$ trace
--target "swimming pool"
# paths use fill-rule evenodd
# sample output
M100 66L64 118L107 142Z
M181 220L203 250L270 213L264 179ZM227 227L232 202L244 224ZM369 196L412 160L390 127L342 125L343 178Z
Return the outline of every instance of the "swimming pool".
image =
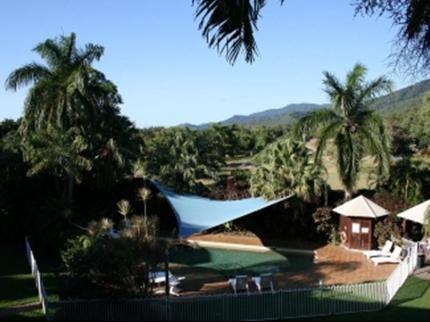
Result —
M217 271L224 276L232 276L240 274L255 275L263 273L293 272L302 271L310 267L313 262L313 255L298 253L290 253L277 250L271 250L260 252L238 250L203 247L199 247L181 246L175 248L170 255L170 262L175 264L196 267L212 269Z

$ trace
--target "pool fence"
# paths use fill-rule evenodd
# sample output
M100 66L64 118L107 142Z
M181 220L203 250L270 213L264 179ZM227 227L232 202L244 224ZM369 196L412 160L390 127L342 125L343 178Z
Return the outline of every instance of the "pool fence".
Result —
M418 260L418 251L417 244L409 244L406 249L407 253L401 262L386 280L368 283L327 286L321 285L315 288L285 289L270 292L243 294L223 294L136 299L108 300L104 299L86 300L62 300L56 301L48 300L42 277L28 239L25 239L27 256L36 285L43 311L48 321L61 320L79 320L84 321L101 320L112 321L119 320L142 321L158 320L173 321L191 321L270 320L313 317L377 311L387 306L411 273L415 270Z

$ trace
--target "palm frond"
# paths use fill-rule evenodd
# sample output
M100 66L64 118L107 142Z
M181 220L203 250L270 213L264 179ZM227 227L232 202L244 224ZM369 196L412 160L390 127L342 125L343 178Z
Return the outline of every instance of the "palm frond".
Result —
M232 64L235 62L242 50L245 51L245 61L252 63L258 54L257 45L254 36L254 30L257 30L257 21L259 17L260 11L266 4L266 0L254 0L252 5L250 0L193 0L193 4L197 5L195 17L200 18L199 29L202 30L202 34L211 48L216 47L221 54L225 52L226 58Z
M363 65L359 63L358 63L356 64L355 64L352 70L347 73L346 80L346 86L348 90L354 90L361 87L364 81L364 77L367 72L367 68Z
M56 68L62 64L63 60L63 55L62 50L58 43L55 39L48 39L43 42L38 44L33 50L35 52L39 54L47 63L49 67L53 69Z
M25 86L31 83L37 82L39 79L46 78L51 76L49 69L39 64L35 63L30 63L19 68L10 73L8 77L5 82L6 89L11 90L17 90L18 87Z
M366 100L371 100L377 97L378 95L388 93L392 91L393 83L393 82L384 77L380 77L365 85L360 92L357 98L357 102L361 103Z
M331 109L327 108L323 108L312 112L309 114L301 118L298 122L295 128L295 133L297 136L304 135L312 135L320 128L337 121L341 120L340 116L336 114L336 112Z
M345 106L345 92L346 90L344 86L335 75L326 71L322 73L324 74L323 85L325 86L324 90L330 98L333 107L336 112L344 114Z
M321 164L322 162L321 161L323 153L326 147L329 140L335 137L338 132L339 132L343 125L343 123L339 121L335 121L325 127L319 137L319 141L317 149L315 155L315 159L317 164Z

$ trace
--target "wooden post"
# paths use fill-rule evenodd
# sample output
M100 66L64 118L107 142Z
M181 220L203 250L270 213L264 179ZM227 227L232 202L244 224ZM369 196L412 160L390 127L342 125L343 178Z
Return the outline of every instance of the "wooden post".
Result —
M166 296L169 296L170 291L169 274L169 268L168 257L169 253L168 248L166 245L165 254L165 292Z

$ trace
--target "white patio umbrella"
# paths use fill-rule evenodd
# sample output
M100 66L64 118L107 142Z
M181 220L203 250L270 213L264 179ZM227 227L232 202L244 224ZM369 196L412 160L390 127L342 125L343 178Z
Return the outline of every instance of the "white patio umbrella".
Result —
M430 200L421 203L411 208L406 210L399 214L398 213L398 217L400 217L420 224L424 224L425 215L429 206L430 206Z

